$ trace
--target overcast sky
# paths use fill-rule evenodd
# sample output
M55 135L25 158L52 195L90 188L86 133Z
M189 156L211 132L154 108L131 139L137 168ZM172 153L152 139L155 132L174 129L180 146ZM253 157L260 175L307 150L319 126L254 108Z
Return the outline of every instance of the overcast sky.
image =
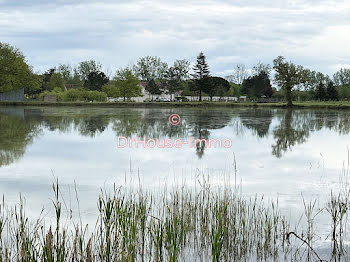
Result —
M212 75L226 76L236 63L243 63L249 68L257 62L271 63L276 56L282 55L296 63L331 75L342 67L350 67L350 1L302 0L291 1L269 0L238 1L234 0L159 0L147 1L137 0L101 1L79 0L53 0L49 1L39 0L0 0L0 42L7 42L20 48L36 71L42 72L61 63L70 63L74 65L83 60L94 59L100 61L106 69L112 70L135 63L139 57L150 55L158 56L170 64L177 59L187 59L193 64L198 53L202 50L207 57Z

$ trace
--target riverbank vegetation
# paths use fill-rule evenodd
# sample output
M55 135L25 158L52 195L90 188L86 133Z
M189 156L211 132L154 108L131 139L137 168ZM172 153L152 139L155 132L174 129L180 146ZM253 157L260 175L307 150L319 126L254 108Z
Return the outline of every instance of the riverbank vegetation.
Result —
M175 107L180 108L184 107L213 108L244 108L248 107L259 108L284 108L288 107L286 102L238 102L234 103L222 102L211 102L207 101L203 102L112 102L100 102L96 100L92 103L87 103L88 101L82 96L75 96L78 97L83 97L73 103L72 100L62 100L59 94L57 103L49 103L41 101L10 102L0 102L0 105L9 106L42 106L46 107L65 106L90 107L98 107L121 108L173 108ZM306 108L335 109L339 109L343 110L350 109L350 101L309 101L297 102L297 101L292 103L295 108ZM97 94L104 99L105 95ZM56 93L47 93L51 95Z
M103 190L97 200L96 224L85 225L80 217L71 217L76 210L70 210L65 204L60 187L57 183L52 185L54 196L52 201L54 216L51 220L41 214L37 219L26 216L25 200L21 197L18 205L8 207L4 198L0 206L0 261L188 261L188 257L194 260L217 261L228 261L234 258L237 261L279 261L283 260L294 261L338 261L347 257L346 232L348 213L349 194L345 192L331 195L329 200L324 207L316 208L316 202L304 203L304 210L299 219L305 221L304 225L292 225L280 211L277 202L266 201L262 198L256 197L247 199L240 195L238 188L227 186L213 186L203 178L198 183L198 188L194 189L186 186L178 186L156 193L147 192L141 188L134 190L124 187L116 187L110 192ZM320 238L321 232L317 232L316 217L322 214L328 217L329 227L325 233L330 236L330 241ZM320 256L318 248L327 246Z
M45 91L41 93L40 92L39 98L42 102L45 96L51 95L55 96L58 102L77 102L75 101L86 102L94 101L97 102L105 102L107 101L107 97L106 93L102 92L85 90L86 89L72 89L65 91L55 88L54 90L50 91Z
M346 101L350 99L350 69L342 68L331 77L320 72L314 71L293 63L280 56L273 60L273 65L258 63L249 68L239 63L232 68L231 74L224 77L212 75L205 56L201 51L191 69L191 62L184 59L177 59L172 65L168 65L158 57L152 56L141 57L134 65L118 69L115 74L109 70L103 70L102 64L94 60L82 61L76 67L69 64L61 64L42 73L35 73L27 63L23 54L17 49L8 44L0 43L0 73L0 92L6 92L25 87L25 94L28 99L38 99L48 94L57 95L59 101L80 101L81 96L71 95L76 91L69 91L73 89L96 92L83 97L82 101L103 101L105 96L121 98L125 101L145 94L151 99L155 96L167 95L178 96L191 96L194 100L201 101L204 96L212 100L214 96L218 100L229 97L237 97L243 96L252 101L275 101L286 102L290 106L295 101L334 101L341 100Z

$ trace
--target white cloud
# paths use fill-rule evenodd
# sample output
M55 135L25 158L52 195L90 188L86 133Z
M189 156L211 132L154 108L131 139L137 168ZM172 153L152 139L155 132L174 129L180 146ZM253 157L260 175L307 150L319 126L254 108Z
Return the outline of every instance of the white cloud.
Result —
M186 58L193 62L198 52L203 50L208 58L213 74L230 71L235 63L244 63L249 67L259 61L271 63L273 58L281 54L298 63L332 74L339 64L348 64L349 56L346 46L349 40L350 19L348 15L350 11L350 3L343 1L318 1L314 0L302 1L269 1L265 0L245 1L214 0L198 1L119 1L54 1L49 4L41 0L37 0L26 6L20 1L0 1L0 39L17 46L23 51L35 68L40 70L65 62L75 64L83 60L93 58L100 61L107 67L117 67L126 65L145 55L158 55L169 63L176 59Z

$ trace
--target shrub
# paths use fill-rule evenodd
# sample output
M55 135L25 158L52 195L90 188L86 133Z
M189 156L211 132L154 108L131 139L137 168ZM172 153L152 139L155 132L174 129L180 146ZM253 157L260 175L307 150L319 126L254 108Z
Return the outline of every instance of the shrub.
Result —
M46 91L42 92L39 96L40 100L43 100L44 96L49 95L56 95L57 97L57 101L66 101L70 102L81 101L88 101L86 102L94 101L103 102L107 100L107 95L103 92L94 91L90 91L82 89L71 89L67 91L61 91L57 89L52 90L54 91Z
M60 89L56 88L51 91L45 91L39 94L39 98L40 100L44 100L44 97L48 95L56 95L57 99L57 101L64 101L63 98L63 93Z

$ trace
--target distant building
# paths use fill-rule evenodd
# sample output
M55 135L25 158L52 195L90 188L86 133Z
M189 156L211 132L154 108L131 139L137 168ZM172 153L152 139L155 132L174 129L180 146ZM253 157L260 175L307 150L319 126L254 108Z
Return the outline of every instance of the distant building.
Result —
M171 95L164 92L158 95L152 95L146 90L148 82L149 81L141 81L140 83L141 91L143 95L139 97L132 97L131 100L137 102L143 102L147 99L153 100L157 98L157 97L159 98L174 99L178 94Z
M247 96L240 96L239 99L239 101L243 101L243 102L247 101Z
M0 92L0 101L18 102L24 101L24 88L20 88L22 89L17 89L12 91L6 92Z
M55 95L45 95L43 101L44 99L44 102L54 103L57 102L57 96Z

